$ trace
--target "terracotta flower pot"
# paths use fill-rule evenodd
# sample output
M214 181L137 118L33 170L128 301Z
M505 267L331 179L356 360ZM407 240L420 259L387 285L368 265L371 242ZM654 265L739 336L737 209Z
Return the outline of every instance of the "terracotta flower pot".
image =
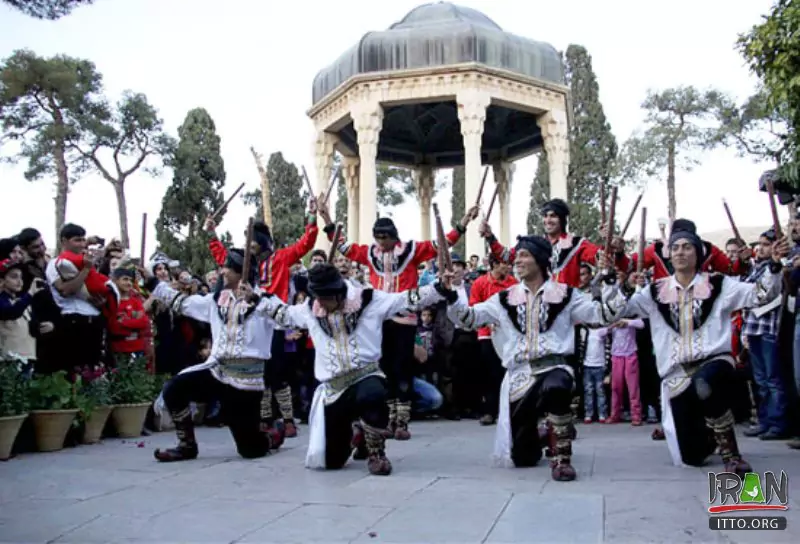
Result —
M114 405L111 417L120 438L133 438L141 436L147 413L151 403L138 403L136 404L124 404Z
M101 435L107 421L113 409L113 406L96 406L85 422L83 436L81 440L83 444L94 444L100 441Z
M28 416L28 414L21 414L12 416L0 417L0 460L4 461L9 458L16 438L23 422Z
M70 410L34 410L29 413L34 426L37 449L41 452L59 451L63 448L66 436L75 417L78 412L77 408Z

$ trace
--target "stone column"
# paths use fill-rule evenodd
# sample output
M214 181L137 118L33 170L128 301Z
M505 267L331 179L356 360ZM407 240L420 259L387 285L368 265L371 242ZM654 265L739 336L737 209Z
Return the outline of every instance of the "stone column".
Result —
M538 118L537 123L541 130L544 146L547 156L549 169L550 191L550 198L568 199L568 187L567 183L569 160L569 140L567 118L566 112L562 110L551 110Z
M346 188L348 201L346 233L348 240L359 240L359 217L359 166L360 162L358 157L342 156L342 172Z
M314 143L315 171L315 179L311 180L313 188L315 192L314 196L318 196L327 189L327 184L331 179L334 157L334 150L335 136L325 131L318 131ZM330 245L325 235L321 234L317 238L315 245L315 249L320 249L327 250ZM322 221L319 217L317 221ZM320 228L325 226L320 224Z
M376 181L377 173L376 160L380 133L383 121L383 110L379 102L357 102L352 106L351 113L358 140L360 165L359 172L359 230L358 239L352 240L361 243L372 243L372 229L377 213L377 186Z
M423 165L415 169L413 177L421 212L420 218L421 222L421 235L420 240L432 240L431 231L431 209L435 175L434 170L431 166Z
M459 118L464 145L465 155L465 211L475 204L481 179L481 146L487 107L491 100L490 94L473 88L457 92L456 98ZM485 245L478 232L478 225L475 221L470 224L466 233L466 255L478 254L485 255ZM457 221L461 218L453 218Z
M499 212L499 239L501 243L507 246L511 244L510 217L510 200L512 181L515 166L513 163L504 161L493 164L493 171L495 182L497 186L497 200L492 213Z

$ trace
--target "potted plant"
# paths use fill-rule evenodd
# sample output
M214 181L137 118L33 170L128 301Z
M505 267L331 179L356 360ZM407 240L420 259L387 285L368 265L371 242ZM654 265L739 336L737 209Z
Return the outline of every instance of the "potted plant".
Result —
M3 353L0 357L0 460L6 460L10 457L13 446L22 424L28 415L28 389L30 380L24 373L25 361L17 356Z
M110 376L111 394L113 409L111 416L119 436L123 438L132 438L140 436L142 431L149 407L157 393L155 391L155 377L147 370L146 359L143 357L129 358L117 358L117 368L111 370Z
M32 409L30 413L34 428L38 450L44 452L59 450L63 448L66 436L78 412L80 405L86 401L78 392L81 386L79 376L74 383L69 381L65 371L59 371L49 375L35 375L30 384L30 403Z
M80 395L87 400L81 408L81 417L83 421L83 435L81 440L83 444L94 444L99 442L106 423L112 411L111 386L106 367L101 364L93 368L86 366L79 372L81 386Z

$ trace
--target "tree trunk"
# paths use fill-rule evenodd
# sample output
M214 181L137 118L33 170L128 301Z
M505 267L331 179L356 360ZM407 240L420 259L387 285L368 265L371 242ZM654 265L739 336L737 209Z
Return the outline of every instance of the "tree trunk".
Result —
M122 246L126 249L130 248L129 240L128 227L127 210L126 199L124 189L124 179L113 184L115 191L118 206L118 210L120 225L120 233Z
M55 235L56 245L56 254L60 253L60 231L66 221L66 210L69 187L68 170L66 159L66 155L65 146L63 138L64 129L62 116L60 111L56 109L54 117L55 117L56 132L58 135L54 151L54 157L57 175L56 186L55 209L55 223L56 231Z
M670 228L676 217L676 207L677 209L675 190L675 171L676 167L675 162L676 157L675 144L670 142L668 145L667 170L668 175L667 179L668 201L668 215L670 222Z

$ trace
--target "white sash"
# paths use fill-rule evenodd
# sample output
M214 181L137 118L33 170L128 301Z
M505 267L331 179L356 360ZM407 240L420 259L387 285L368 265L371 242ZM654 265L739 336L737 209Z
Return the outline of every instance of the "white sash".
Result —
M320 384L315 391L310 412L309 422L310 434L309 443L305 463L306 468L315 469L326 469L326 463L325 402L325 384Z
M509 372L506 370L502 383L499 398L499 415L496 427L496 431L493 456L493 465L502 468L513 468L514 464L511 458L511 445L512 439L511 434L510 411L510 383Z
M671 410L670 391L666 381L662 381L661 386L662 422L662 427L667 443L668 449L674 465L681 467L686 467L682 460L675 427L674 419Z

